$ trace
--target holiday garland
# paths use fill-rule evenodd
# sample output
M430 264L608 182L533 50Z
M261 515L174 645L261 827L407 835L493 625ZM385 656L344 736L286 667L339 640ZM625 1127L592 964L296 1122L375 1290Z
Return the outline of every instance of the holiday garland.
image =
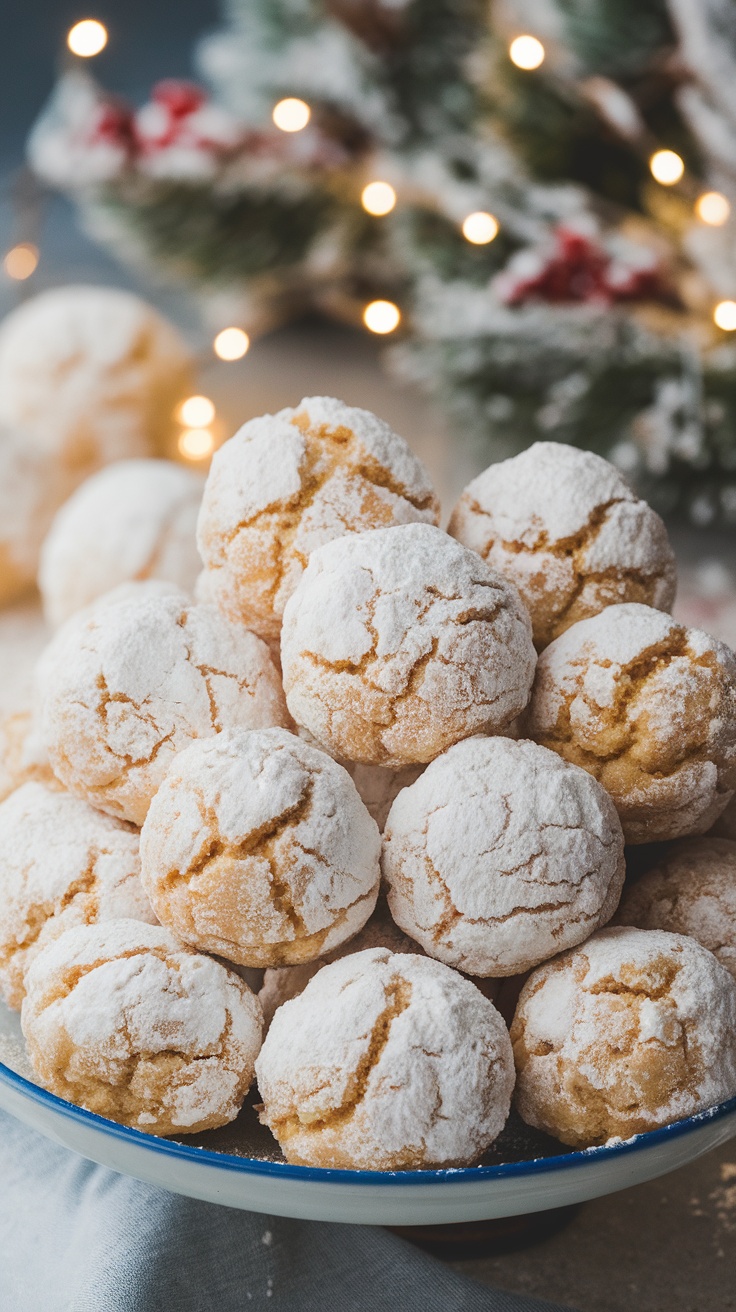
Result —
M663 511L686 513L695 523L736 522L736 350L723 328L736 327L736 261L729 201L736 200L736 20L726 0L505 0L488 7L484 0L230 0L226 28L203 41L197 58L215 97L194 85L164 81L138 111L115 100L77 70L65 77L29 141L30 161L40 178L75 195L89 229L125 257L198 286L213 321L259 329L312 305L356 322L375 299L401 310L403 335L390 354L396 367L434 391L467 432L507 454L543 436L594 448L613 458ZM388 199L372 211L365 187L379 180Z

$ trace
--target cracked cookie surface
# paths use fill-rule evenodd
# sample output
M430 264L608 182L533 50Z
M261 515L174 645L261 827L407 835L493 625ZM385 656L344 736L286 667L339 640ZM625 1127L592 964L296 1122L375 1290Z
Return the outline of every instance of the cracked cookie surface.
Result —
M37 679L41 710L41 730L54 772L70 791L109 813L142 825L152 798L174 756L195 739L211 736L227 727L258 728L288 721L280 680L264 642L246 630L229 624L214 607L192 605L186 596L167 584L153 582L121 585L115 600L104 598L63 625L39 662Z
M104 593L125 582L155 578L166 580L191 593L200 568L195 532L203 485L201 478L174 462L161 460L122 460L92 476L67 500L55 518L42 547L38 581L46 619L54 628Z
M644 501L637 498L615 467L596 454L556 442L537 442L516 457L493 465L467 485L452 513L448 531L516 584L531 615L535 644L541 650L570 626L614 603L641 602L669 612L676 591L676 563L663 521Z
M707 836L681 840L670 845L656 863L640 877L626 886L614 923L646 929L659 929L691 936L716 956L736 979L736 841Z
M314 959L353 936L370 917L378 897L380 837L347 772L330 757L282 729L253 732L223 732L215 738L198 742L177 757L152 803L141 837L142 879L158 917L185 941L243 966L289 965Z
M394 430L370 412L324 397L311 397L295 407L248 421L214 456L205 491L198 531L199 549L209 575L209 583L223 612L271 641L278 637L284 605L299 581L311 551L331 539L352 532L414 521L439 522L439 504L424 467Z
M428 766L418 781L400 793L391 808L383 838L382 866L391 912L398 925L430 955L473 976L517 975L560 951L580 943L609 920L618 902L625 873L623 836L614 805L602 787L589 774L534 743L498 738L472 738L452 747Z
M511 1029L517 1072L515 1103L524 1120L574 1147L603 1144L612 1137L627 1138L693 1114L736 1094L736 984L722 964L692 938L656 930L611 928L600 931L582 946L565 953L535 970L523 987Z
M264 1107L261 1117L275 1135L288 1161L312 1166L382 1170L395 1170L470 1164L496 1139L507 1119L514 1080L512 1053L508 1033L499 1013L471 982L439 963L420 956L395 954L377 947L351 955L322 968L301 994L278 1009L257 1061L257 1076Z
M262 1016L259 1004L245 983L226 967L181 945L167 929L127 920L70 929L40 952L29 970L21 1020L31 1062L41 1083L55 1094L100 1115L149 1133L163 1135L193 1133L228 1123L236 1117L252 1081L255 1059L261 1044Z
M705 832L722 812L736 788L736 655L723 643L698 630L686 628L656 609L633 603L612 607L571 627L540 655L530 706L522 721L526 734L593 774L614 799L628 843L654 842Z
M329 750L351 761L397 768L429 761L454 742L478 732L502 732L527 704L536 659L528 616L513 585L488 568L479 557L434 526L414 524L347 536L315 550L299 585L285 607L281 651L287 703L294 719Z
M157 923L140 881L139 834L133 827L95 810L79 798L36 782L23 784L0 805L0 990L11 1008L20 1009L24 993L24 974L41 948L69 928L79 925L125 918Z

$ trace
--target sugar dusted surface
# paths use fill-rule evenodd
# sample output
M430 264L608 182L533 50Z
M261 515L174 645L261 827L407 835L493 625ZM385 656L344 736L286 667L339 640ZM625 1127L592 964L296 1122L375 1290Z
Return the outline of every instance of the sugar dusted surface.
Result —
M301 995L278 1009L257 1062L257 1076L264 1107L262 1118L276 1135L287 1160L312 1165L386 1170L470 1163L478 1158L499 1134L507 1118L514 1078L512 1056L506 1027L492 1004L469 982L436 961L377 948L348 956L320 970Z

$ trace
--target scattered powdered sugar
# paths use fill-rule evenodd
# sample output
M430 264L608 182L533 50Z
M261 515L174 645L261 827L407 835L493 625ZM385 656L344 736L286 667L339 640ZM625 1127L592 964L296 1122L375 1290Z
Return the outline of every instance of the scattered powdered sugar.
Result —
M736 842L709 836L682 840L670 845L654 866L633 883L627 885L615 918L618 924L635 926L642 929L659 929L691 936L712 952L736 979Z
M736 1094L736 983L714 956L691 938L661 931L618 928L600 931L583 945L534 970L522 991L511 1031L518 1074L516 1102L523 1119L574 1146L604 1143L616 1134L625 1138L695 1113Z
M297 723L306 727L327 748L352 761L397 767L429 761L452 742L477 732L500 732L527 703L535 662L529 620L514 587L488 568L477 555L431 525L414 524L344 537L314 551L301 582L285 608L282 636L282 660L287 703Z
M19 787L0 806L0 988L11 1008L21 1007L24 973L39 950L53 938L75 925L122 918L156 922L140 881L139 836L133 828L91 808L85 801L37 782L28 782Z
M42 547L39 580L47 620L55 627L97 597L124 581L163 578L191 592L200 567L194 532L204 483L196 474L169 460L130 460L111 465L89 478L61 508Z
M571 627L540 655L531 702L523 724L530 736L593 773L614 798L628 842L645 842L705 832L728 803L736 781L736 657L723 643L697 630L688 629L653 608L631 603L612 607Z
M329 756L280 728L252 732L227 731L193 745L177 757L151 805L141 836L142 880L158 916L185 941L246 966L282 965L313 959L351 937L367 922L378 896L380 843L378 828L366 810L348 773Z
M224 612L248 624L268 640L278 636L284 604L298 582L312 549L349 532L420 520L436 524L440 508L425 469L401 437L373 414L328 397L305 398L298 407L251 420L215 454L207 483L198 528L199 551L211 577L211 585Z
M94 1111L146 1131L162 1134L211 1128L235 1118L252 1079L254 1061L260 1046L262 1018L258 1002L238 977L210 958L187 950L165 929L125 920L71 929L40 952L29 971L21 1021L35 1071L47 1088Z
M391 911L400 928L418 941L430 955L471 974L491 976L517 975L567 947L580 943L609 919L618 903L625 872L623 836L614 805L601 786L589 774L535 743L497 738L473 738L457 744L430 764L417 782L400 792L390 811L384 835L382 865Z
M499 1134L507 1118L514 1079L512 1053L506 1028L494 1006L469 982L436 961L413 955L399 955L377 948L351 955L323 968L300 995L277 1010L257 1063L257 1076L264 1107L262 1118L278 1139L287 1160L320 1166L383 1170L466 1164L475 1160Z
M53 769L70 790L110 813L141 825L153 795L174 756L196 738L210 736L227 727L257 728L286 722L287 715L278 675L265 645L254 635L228 622L212 607L192 605L184 594L164 583L124 584L116 600L104 599L66 622L39 663L38 676L42 731Z

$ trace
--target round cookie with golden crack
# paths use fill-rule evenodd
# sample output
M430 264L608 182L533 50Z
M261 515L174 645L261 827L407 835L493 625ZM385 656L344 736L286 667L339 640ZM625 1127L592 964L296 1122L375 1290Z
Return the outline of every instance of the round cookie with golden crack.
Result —
M609 920L618 903L625 872L623 833L612 801L591 775L532 742L478 737L456 744L430 764L416 783L400 792L390 811L383 838L382 867L391 912L397 924L431 956L467 973L484 977L518 975L563 949L580 943Z
M614 603L641 602L669 612L676 592L676 562L663 521L647 503L637 497L614 466L596 454L555 442L537 442L515 457L493 465L467 485L452 513L448 531L516 584L531 616L535 643L540 650L576 622Z
M681 840L670 845L655 864L638 879L626 885L614 923L646 929L658 929L691 936L715 955L736 979L736 842L708 836Z
M314 551L303 578L285 608L281 651L287 705L297 724L305 726L324 747L354 762L398 768L430 761L454 742L477 733L501 733L528 702L536 660L529 619L514 586L489 569L479 557L436 527L416 524L343 537Z
M273 1131L288 1162L314 1166L386 1171L464 1165L477 1161L499 1134L507 1120L514 1081L513 1059L508 1033L500 1014L472 983L442 964L417 955L397 955L379 947L346 957L320 970L301 994L277 1010L256 1065L259 1090L264 1104L260 1119Z
M214 735L226 727L257 728L288 722L280 681L264 643L253 634L227 622L214 607L196 606L170 585L153 582L121 585L119 598L104 597L62 626L39 663L37 674L42 731L53 770L70 791L115 816L142 825L151 800L175 755L196 739Z
M35 956L48 942L76 925L126 918L156 924L156 919L140 881L139 831L102 813L70 794L33 781L22 785L0 805L0 991L11 1008L20 1009L24 994L24 976Z
M327 755L280 728L254 732L226 732L194 744L175 759L151 805L141 836L142 881L159 919L186 942L243 966L287 965L312 960L358 933L375 908L379 885L380 837L347 772Z
M39 1081L51 1092L94 1113L148 1133L160 1135L191 1134L226 1124L236 1118L251 1083L262 1034L262 1014L257 1000L239 976L211 958L182 946L168 930L127 919L70 929L40 952L27 973L21 1023L33 1067Z
M593 936L587 943L548 962L534 971L522 990L511 1030L517 1071L516 1106L524 1120L576 1148L602 1144L616 1136L624 1139L694 1114L736 1095L736 984L724 966L695 940L674 933L610 927Z
M571 627L540 655L531 701L523 723L529 736L592 773L612 796L628 843L656 842L705 832L727 805L736 787L736 657L725 644L699 630L687 628L656 609L633 603L614 606Z
M75 485L108 462L162 452L173 438L175 404L192 391L192 355L177 330L152 307L128 291L110 287L67 286L50 289L23 303L6 316L0 328L0 421L26 429L49 456L53 456L73 476Z
M425 468L400 436L372 413L327 397L305 398L297 407L250 420L215 454L205 490L198 530L199 549L220 607L231 619L245 624L268 641L278 637L284 606L300 579L312 549L343 534L416 521L439 522L439 504Z
M56 516L43 545L38 579L46 618L54 628L107 591L130 580L165 579L191 593L200 568L196 544L196 522L204 483L195 473L167 460L133 460L119 462L91 476L66 502Z

